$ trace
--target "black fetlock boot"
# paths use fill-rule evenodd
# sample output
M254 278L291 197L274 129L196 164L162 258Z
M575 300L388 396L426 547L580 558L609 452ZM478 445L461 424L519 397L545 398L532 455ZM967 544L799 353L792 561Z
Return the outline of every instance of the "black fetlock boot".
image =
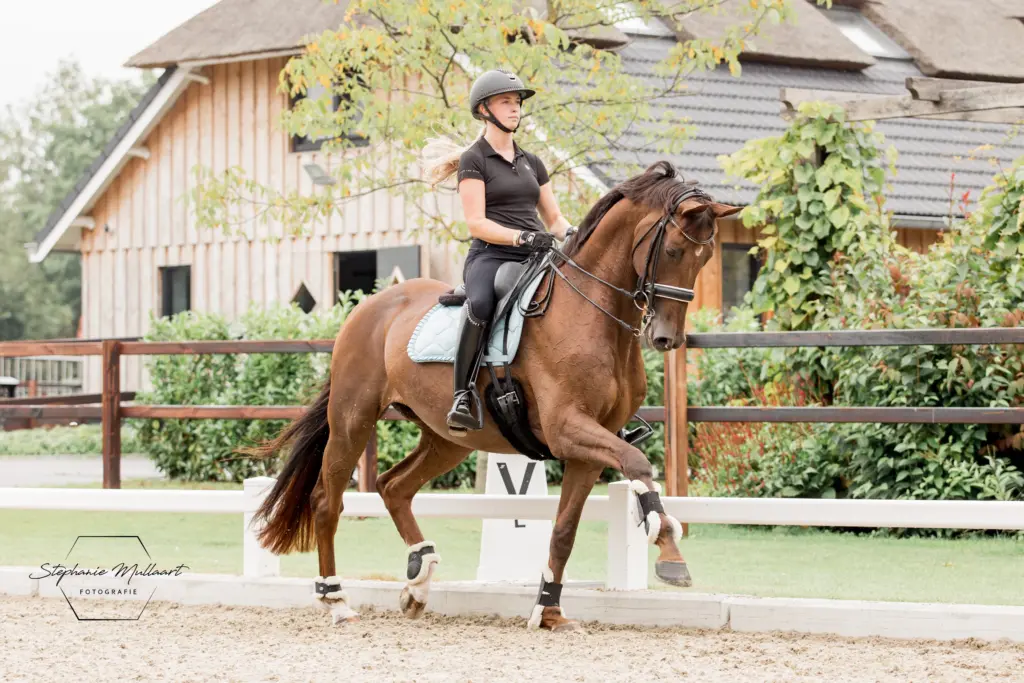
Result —
M478 320L470 313L468 303L464 306L460 328L458 346L456 350L454 365L454 405L446 417L450 435L463 437L469 429L477 430L483 427L482 405L475 391L475 376L477 372L479 357L485 338L486 322Z

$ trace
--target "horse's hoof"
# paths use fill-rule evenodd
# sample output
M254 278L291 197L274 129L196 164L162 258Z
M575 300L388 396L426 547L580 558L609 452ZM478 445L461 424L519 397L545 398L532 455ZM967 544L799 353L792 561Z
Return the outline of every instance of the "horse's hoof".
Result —
M686 562L670 561L656 561L655 574L658 579L667 584L680 587L692 587L692 580Z
M553 626L550 630L554 633L583 633L585 632L582 626L579 622L571 620L565 620L561 623Z
M424 612L426 607L426 603L418 601L412 594L408 586L405 586L400 595L400 609L407 618L412 619L417 619L421 617Z
M349 625L357 623L361 621L361 617L357 614L348 616L333 615L333 625L343 624L347 624Z
M344 601L317 600L318 606L331 614L333 626L341 623L348 624L352 624L360 621L360 614L354 610Z
M536 605L533 614L528 622L528 628L535 629L545 630L556 633L583 632L582 626L576 621L567 619L560 606L550 606L541 608L541 605Z

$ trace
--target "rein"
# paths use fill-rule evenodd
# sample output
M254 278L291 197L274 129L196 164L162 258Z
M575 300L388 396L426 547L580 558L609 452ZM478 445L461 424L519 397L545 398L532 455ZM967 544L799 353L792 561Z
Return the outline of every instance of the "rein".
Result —
M640 245L653 233L654 237L646 259L643 274L639 277L635 289L631 292L606 281L583 268L560 250L553 247L551 251L553 255L545 256L549 261L545 267L560 278L583 298L636 337L642 336L654 315L653 302L658 298L687 303L693 301L696 293L691 289L657 283L655 279L662 246L669 222L675 225L689 241L697 245L705 245L714 241L715 230L707 240L696 240L685 232L675 219L675 213L683 201L695 197L711 200L710 196L696 187L689 187L673 203L668 212L649 228L633 246L629 256L631 261ZM593 300L572 283L555 263L556 258L596 281L631 299L636 307L643 312L639 328L622 320ZM543 315L549 305L554 282L553 277L549 282L543 297L521 312L527 317Z

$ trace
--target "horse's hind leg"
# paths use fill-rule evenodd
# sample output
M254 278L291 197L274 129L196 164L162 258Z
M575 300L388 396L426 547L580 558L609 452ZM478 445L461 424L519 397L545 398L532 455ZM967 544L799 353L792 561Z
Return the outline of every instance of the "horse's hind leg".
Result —
M335 545L334 541L343 507L343 494L375 425L380 408L376 399L364 398L357 405L349 397L359 395L357 391L345 392L348 399L344 408L335 408L329 416L330 434L324 453L320 476L312 492L311 499L314 515L320 574L316 580L316 591L319 604L332 613L333 623L357 621L359 615L350 607L336 571ZM332 406L340 404L332 400Z
M449 442L419 423L422 435L419 443L411 453L377 479L377 488L402 538L408 546L407 567L407 584L400 597L400 607L407 617L418 618L423 612L427 602L431 578L440 559L435 543L425 540L412 512L411 503L415 494L430 480L451 470L466 458L472 450Z

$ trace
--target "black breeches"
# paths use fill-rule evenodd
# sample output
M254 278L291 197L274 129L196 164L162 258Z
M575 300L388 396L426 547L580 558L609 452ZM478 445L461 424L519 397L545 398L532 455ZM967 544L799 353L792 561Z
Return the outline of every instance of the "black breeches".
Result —
M475 319L489 323L495 311L497 300L494 289L495 276L500 266L507 262L524 262L525 256L503 254L486 250L468 255L464 268L463 278L471 313Z

